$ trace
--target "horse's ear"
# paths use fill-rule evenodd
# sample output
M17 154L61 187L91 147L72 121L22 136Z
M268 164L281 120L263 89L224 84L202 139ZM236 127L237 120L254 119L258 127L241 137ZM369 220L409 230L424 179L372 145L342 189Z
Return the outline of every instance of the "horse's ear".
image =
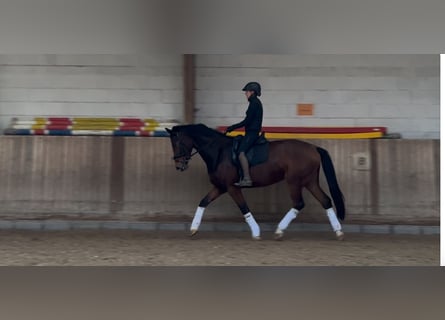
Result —
M171 134L172 130L168 128L165 128L166 131L170 134Z

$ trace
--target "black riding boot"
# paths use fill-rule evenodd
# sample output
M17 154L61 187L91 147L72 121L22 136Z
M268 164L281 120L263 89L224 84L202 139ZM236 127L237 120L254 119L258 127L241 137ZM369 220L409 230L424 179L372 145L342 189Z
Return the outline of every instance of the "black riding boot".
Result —
M244 187L248 187L252 186L252 181L250 175L250 173L249 164L244 152L241 152L239 156L240 163L243 171L243 179L242 179L237 183L234 184L237 186Z

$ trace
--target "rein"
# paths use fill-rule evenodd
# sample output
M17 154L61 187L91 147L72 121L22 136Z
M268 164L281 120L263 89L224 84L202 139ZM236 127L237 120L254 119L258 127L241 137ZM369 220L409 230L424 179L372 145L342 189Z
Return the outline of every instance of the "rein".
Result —
M191 153L188 157L186 153L182 153L179 155L174 156L174 157L171 159L176 160L182 157L185 157L187 160L192 158L192 157L198 153L198 150L196 150L196 151L192 153ZM181 147L182 148L183 148L182 144Z
M188 156L186 150L185 152L183 151L187 149L186 148L182 142L180 142L180 146L181 152L179 155L175 155L172 160L176 160L182 157L186 158L186 160L189 160L201 150L203 150L213 143L213 141L210 141L202 147L198 148L195 145L194 148L196 149L195 152L189 154Z
M209 168L214 168L217 164L220 154L219 146L218 145L220 136L227 138L226 136L216 131L210 129L203 125L191 125L182 127L180 125L177 129L167 130L170 134L172 141L174 150L175 152L172 159L176 162L176 169L183 171L187 169L188 163L192 157L199 153ZM194 147L196 151L192 152Z

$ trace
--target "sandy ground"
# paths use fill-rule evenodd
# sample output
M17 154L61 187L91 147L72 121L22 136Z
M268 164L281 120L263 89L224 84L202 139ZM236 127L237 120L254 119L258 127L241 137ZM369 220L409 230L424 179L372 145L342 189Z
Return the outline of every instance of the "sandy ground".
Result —
M314 233L310 232L287 232L284 241L274 241L272 233L263 233L263 241L252 241L248 232L201 232L191 240L185 232L169 231L146 232L142 231L82 230L78 231L0 231L0 265L19 266L416 266L438 266L440 262L440 237L436 235L409 235L347 234L344 242L335 240L333 233L327 232Z

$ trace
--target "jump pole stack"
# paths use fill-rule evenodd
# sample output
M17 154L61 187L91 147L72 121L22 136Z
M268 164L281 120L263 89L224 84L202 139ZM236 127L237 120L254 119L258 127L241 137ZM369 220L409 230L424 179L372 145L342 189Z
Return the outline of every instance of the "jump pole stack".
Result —
M169 135L163 128L179 124L175 122L162 122L152 119L128 118L71 118L51 117L45 118L39 117L28 120L22 120L14 119L9 128L5 130L5 134L14 135L96 135L123 136L141 136L164 137Z

